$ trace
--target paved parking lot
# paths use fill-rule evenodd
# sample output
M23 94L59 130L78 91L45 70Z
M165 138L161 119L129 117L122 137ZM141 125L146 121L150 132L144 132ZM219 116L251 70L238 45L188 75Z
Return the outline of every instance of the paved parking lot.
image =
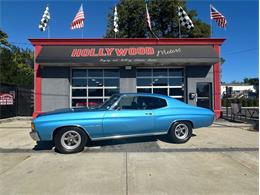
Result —
M258 194L258 132L246 130L247 126L243 124L238 124L222 121L218 121L210 128L197 129L189 142L184 144L171 144L164 136L94 142L89 144L83 152L78 154L64 155L56 153L52 148L52 143L41 143L37 146L29 136L30 121L17 120L0 124L0 135L1 139L0 146L0 194L105 194L118 195L127 194L249 194Z

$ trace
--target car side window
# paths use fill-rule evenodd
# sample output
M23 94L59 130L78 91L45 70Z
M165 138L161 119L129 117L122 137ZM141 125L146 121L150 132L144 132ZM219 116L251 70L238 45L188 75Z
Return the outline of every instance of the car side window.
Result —
M123 96L120 100L115 109L124 110L146 110L162 108L167 106L167 101L161 98L144 96Z
M139 96L137 99L137 104L140 108L141 109L147 110L151 109L155 109L162 108L167 106L167 104L166 100L165 100L161 98L153 97L143 96Z
M116 107L116 109L125 110L129 109L133 110L134 109L138 109L137 106L137 100L136 96L123 96L120 100Z

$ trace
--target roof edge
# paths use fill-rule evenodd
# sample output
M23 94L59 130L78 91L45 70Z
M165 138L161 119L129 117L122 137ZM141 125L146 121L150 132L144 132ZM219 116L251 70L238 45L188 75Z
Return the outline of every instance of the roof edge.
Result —
M103 45L107 44L110 45L126 45L130 44L141 45L168 45L172 44L181 45L187 45L192 44L197 45L201 45L216 44L221 45L225 40L225 38L162 38L158 39L152 38L30 38L28 39L34 46L41 45Z

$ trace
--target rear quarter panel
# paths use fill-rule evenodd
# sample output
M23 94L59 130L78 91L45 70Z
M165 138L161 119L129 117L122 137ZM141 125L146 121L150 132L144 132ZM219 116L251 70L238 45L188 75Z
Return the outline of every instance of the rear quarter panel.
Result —
M154 111L155 116L155 129L160 132L164 132L168 131L173 123L177 121L183 121L183 120L192 122L193 128L197 128L210 126L213 122L214 118L214 114L210 111L201 109L197 109L196 107L193 108L188 106L186 107L166 108L162 109L158 109Z

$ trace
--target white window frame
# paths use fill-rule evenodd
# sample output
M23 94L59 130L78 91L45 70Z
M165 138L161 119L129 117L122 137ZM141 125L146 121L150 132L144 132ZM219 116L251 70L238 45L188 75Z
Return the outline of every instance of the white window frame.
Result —
M154 78L162 78L167 78L167 81L168 85L166 86L137 86L137 84L136 85L137 90L140 89L151 89L151 93L153 93L153 89L159 88L163 89L167 89L167 95L174 98L183 98L184 101L186 101L185 98L186 97L185 90L186 82L185 67L181 67L175 66L177 67L138 67L136 70L136 80L140 78L141 79L148 79L148 78L152 80L152 82ZM171 78L182 78L183 80L183 81L182 85L173 86L169 85L169 79ZM172 89L173 88L179 88L183 89L183 96L170 96L170 89ZM169 69L183 69L183 76L169 76ZM137 76L137 73L138 69L151 69L151 76ZM153 74L154 69L167 69L167 76L156 76L154 77ZM135 82L137 83L137 81Z
M111 96L105 96L105 89L116 89L120 90L120 69L117 67L76 67L71 67L70 70L70 108L73 108L72 104L72 100L75 99L86 99L86 102L88 106L89 100L94 99L102 99L103 102ZM104 86L104 85L100 87L89 87L88 84L88 79L99 79L103 80L103 84L105 79L118 79L119 83L118 82L118 87L114 86ZM88 75L88 70L94 70L101 69L103 74L102 77L87 77L89 76L83 77L73 77L72 74L73 70L75 70L76 69L82 69L86 70L86 74ZM118 70L119 74L119 76L117 77L104 77L104 70L108 70L109 69L114 69ZM72 80L74 79L85 79L87 80L87 84L86 86L74 87L72 85ZM86 96L73 97L72 94L72 90L74 89L86 89ZM101 96L89 96L88 88L89 89L102 89L103 95Z

